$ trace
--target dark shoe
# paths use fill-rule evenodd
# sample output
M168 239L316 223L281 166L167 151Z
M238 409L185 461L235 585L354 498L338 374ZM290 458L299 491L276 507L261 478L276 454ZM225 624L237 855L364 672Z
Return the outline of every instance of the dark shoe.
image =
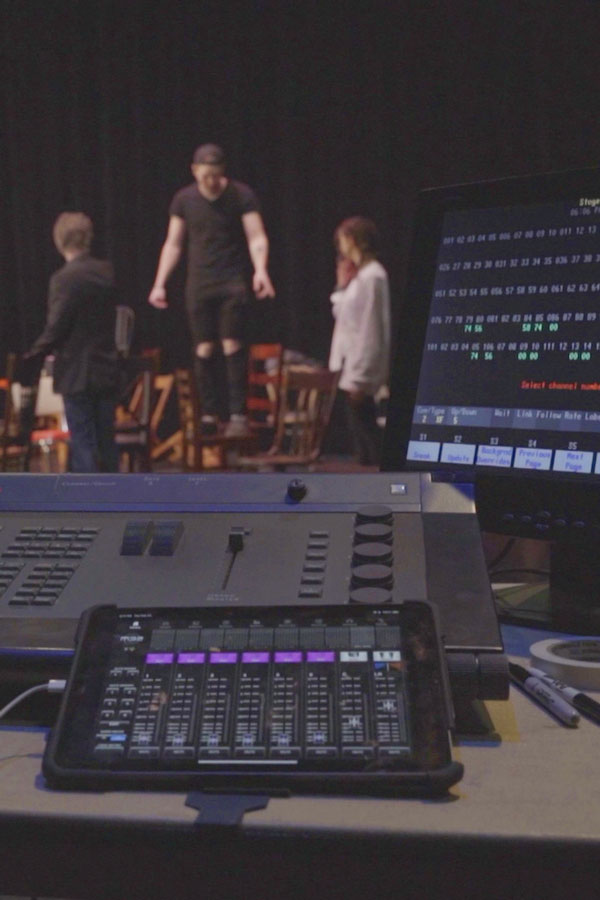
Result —
M200 424L200 431L201 435L205 436L209 436L217 434L218 429L218 419L214 416L202 416Z
M233 414L230 419L225 428L225 437L245 437L249 435L249 431L247 418L245 415Z

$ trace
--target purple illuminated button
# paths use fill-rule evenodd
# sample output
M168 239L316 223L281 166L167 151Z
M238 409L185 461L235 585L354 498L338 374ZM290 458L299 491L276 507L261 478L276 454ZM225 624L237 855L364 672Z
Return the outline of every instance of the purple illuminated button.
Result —
M173 663L174 659L174 653L149 653L146 657L146 663L151 664L169 664Z
M331 651L307 651L307 662L318 663L331 663L335 662L335 652Z
M274 658L276 663L302 663L302 652L298 651L282 651L280 652L276 652Z
M178 654L177 663L188 664L203 664L205 661L205 653L189 652L182 652Z
M271 655L267 652L244 652L242 655L242 663L268 663Z
M238 655L234 652L214 652L210 654L210 662L214 664L236 664Z

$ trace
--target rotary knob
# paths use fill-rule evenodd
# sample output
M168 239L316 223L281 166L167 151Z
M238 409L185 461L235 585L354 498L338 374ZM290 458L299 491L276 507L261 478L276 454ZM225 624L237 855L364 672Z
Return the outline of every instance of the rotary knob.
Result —
M392 549L388 544L382 543L364 543L356 546L353 553L352 562L353 567L361 566L367 564L377 564L387 566L391 566L392 562Z
M374 523L392 525L393 521L393 511L389 506L374 504L358 508L356 513L355 522L356 526Z
M356 526L354 532L354 545L365 543L379 543L392 544L392 527L386 524L376 523L370 523Z
M308 490L306 484L300 479L293 479L288 483L287 490L287 499L295 503L300 502L306 495Z
M391 567L385 565L373 564L365 564L354 568L351 576L350 587L351 591L360 588L379 587L391 590L393 583L393 573Z
M385 588L375 587L362 587L351 591L349 598L350 602L359 604L377 606L391 603L392 599L391 592Z

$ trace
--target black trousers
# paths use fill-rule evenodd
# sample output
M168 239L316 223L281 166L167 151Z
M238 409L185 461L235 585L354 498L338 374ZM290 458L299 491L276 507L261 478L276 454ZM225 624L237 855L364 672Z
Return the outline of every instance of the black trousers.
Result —
M361 465L380 465L382 433L376 419L376 405L373 396L365 396L358 403L350 401L350 397L346 394L346 405L348 425L352 438L354 456Z
M70 450L70 468L74 473L118 472L118 452L114 440L114 420L116 401L116 393L114 389L96 389L89 387L85 392L63 395L66 418L71 435Z
M199 395L202 414L219 417L221 410L219 383L219 374L223 368L223 362L220 353L216 352L206 358L194 357L194 372ZM239 415L245 413L246 405L246 392L247 358L246 349L243 347L233 353L224 357L224 366L227 385L227 408L229 415L235 414Z
M186 300L188 314L194 345L194 355L197 344L205 342L216 343L225 339L237 340L245 345L246 325L249 297L245 283L241 280L232 279L224 284L187 293ZM222 372L221 362L215 350L211 357L205 358L194 357L194 369L203 415L218 416L220 407L219 396L219 377ZM246 373L246 353L243 347L225 358L225 369L229 415L245 413Z

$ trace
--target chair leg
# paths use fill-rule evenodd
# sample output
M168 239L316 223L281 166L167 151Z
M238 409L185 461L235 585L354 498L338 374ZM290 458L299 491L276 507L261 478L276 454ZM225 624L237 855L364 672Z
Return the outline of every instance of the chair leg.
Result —
M48 472L52 472L51 459L51 449L48 443L42 442L40 449L41 449L41 453L42 467L43 471Z
M56 446L56 453L58 472L67 472L69 468L69 453L70 449L68 444L64 442L59 442Z

